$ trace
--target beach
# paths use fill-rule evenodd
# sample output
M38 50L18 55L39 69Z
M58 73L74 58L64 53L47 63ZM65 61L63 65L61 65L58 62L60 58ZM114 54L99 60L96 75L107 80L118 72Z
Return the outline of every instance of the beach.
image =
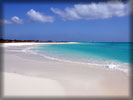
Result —
M80 97L84 96L89 97L129 97L129 73L122 72L122 71L104 68L100 67L100 68L95 65L89 65L70 62L66 62L49 59L38 55L27 52L26 53L27 48L31 48L35 47L39 45L50 44L48 43L4 43L2 47L3 47L3 95L4 97L17 96L39 96L46 97L46 96L50 97L61 96L66 97L64 96L71 97L80 96ZM58 43L54 43L52 44L56 44Z

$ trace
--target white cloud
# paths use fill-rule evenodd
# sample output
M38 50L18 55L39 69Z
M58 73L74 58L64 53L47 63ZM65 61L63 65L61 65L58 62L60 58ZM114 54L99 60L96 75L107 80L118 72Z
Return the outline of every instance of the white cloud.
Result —
M4 24L12 24L12 22L7 20L2 20L1 22Z
M128 14L128 9L129 11L128 6L130 6L126 3L118 2L105 2L107 3L103 2L105 3L99 3L83 4L75 4L73 8L66 7L63 12L62 10L61 10L57 8L51 8L51 9L54 13L59 15L60 16L65 20L69 20L84 19L88 20L89 19L102 19L109 18L114 16L121 17L119 16L124 16Z
M16 16L15 16L11 18L12 21L18 24L23 24L23 20Z
M35 21L44 22L42 23L49 22L54 22L54 18L51 16L47 16L41 13L36 11L33 9L32 9L28 11L27 14L31 19L31 20Z

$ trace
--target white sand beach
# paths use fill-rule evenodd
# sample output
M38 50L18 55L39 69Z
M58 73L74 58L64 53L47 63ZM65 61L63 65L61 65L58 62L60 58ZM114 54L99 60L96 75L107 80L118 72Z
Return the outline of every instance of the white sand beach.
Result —
M3 85L3 95L4 97L17 96L51 96L49 97L56 96L68 96L66 97L73 96L77 96L98 97L129 97L129 73L125 73L121 71L117 70L109 70L105 68L101 67L87 65L83 64L79 64L70 62L65 62L53 60L46 58L33 54L27 53L29 52L23 51L27 48L30 48L39 45L44 44L46 43L5 43L1 46L4 48L3 53Z
M4 75L4 90L5 96L52 96L50 95L55 96L60 96L65 95L65 93L63 89L63 87L61 87L61 86L57 81L49 79L43 78L33 77L21 75L20 74L10 73L5 72Z

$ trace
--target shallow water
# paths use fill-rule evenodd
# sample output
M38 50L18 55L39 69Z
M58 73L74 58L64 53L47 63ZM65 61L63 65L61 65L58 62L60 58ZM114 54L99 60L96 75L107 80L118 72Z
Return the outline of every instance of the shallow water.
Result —
M38 53L46 56L52 59L56 59L66 61L71 61L76 62L89 64L102 65L105 67L121 69L126 70L129 65L130 61L130 46L133 44L129 43L89 43L77 42L79 43L71 44L54 44L42 45L36 48L31 49L35 51Z

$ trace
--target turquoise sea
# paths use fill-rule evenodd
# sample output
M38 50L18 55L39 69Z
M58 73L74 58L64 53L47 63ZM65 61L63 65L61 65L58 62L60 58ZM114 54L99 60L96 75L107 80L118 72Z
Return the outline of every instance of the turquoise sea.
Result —
M133 44L129 43L95 43L77 42L78 43L66 44L52 44L42 45L36 48L32 49L33 50L38 53L45 56L46 57L57 60L68 61L74 62L87 64L90 65L97 65L110 68L124 70L122 71L126 71L128 66L129 66L130 60L130 46Z

